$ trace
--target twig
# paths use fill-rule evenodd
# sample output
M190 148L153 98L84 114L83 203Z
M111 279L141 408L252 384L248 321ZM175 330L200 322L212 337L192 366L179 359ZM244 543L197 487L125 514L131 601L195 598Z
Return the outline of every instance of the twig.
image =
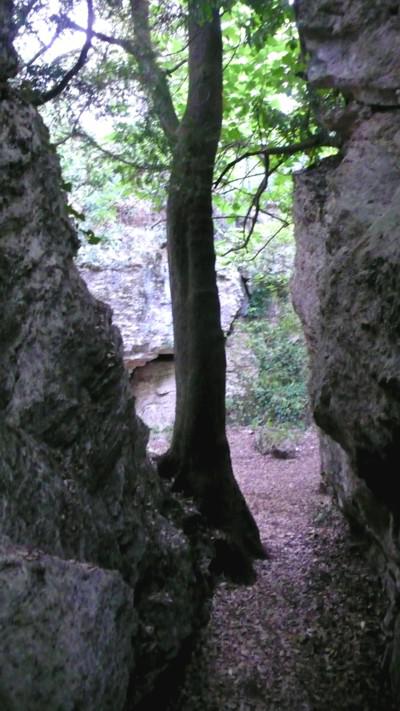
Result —
M265 248L271 243L273 239L278 236L278 235L285 227L289 226L289 223L285 224L282 224L278 229L264 244L254 255L246 260L248 262L254 261Z
M26 62L25 67L26 68L30 66L41 56L51 48L55 41L58 37L60 33L60 29L58 25L54 34L48 43L49 44L43 44L42 46L28 62Z
M263 194L267 188L270 175L269 165L270 167L269 154L265 153L263 157L264 167L264 175L260 183L252 200L246 215L243 226L243 233L245 238L243 247L247 247L255 228L258 219L260 208L260 201ZM254 208L254 213L251 218L251 226L246 237L246 227L253 208Z
M263 146L253 151L248 151L228 163L218 178L214 183L214 188L218 187L227 173L238 163L248 158L267 154L270 156L290 156L300 152L303 152L312 148L320 146L327 146L340 147L338 140L328 136L325 132L321 132L304 140L297 143L280 146Z
M223 71L225 71L226 70L233 60L237 53L239 48L242 46L242 43L239 43L232 49L232 53L229 59L225 65L224 64Z
M16 28L19 32L19 30L25 23L27 18L34 6L38 1L39 0L29 0L31 1L27 2L25 6L18 10L18 17L17 28Z
M94 13L93 4L93 0L87 0L88 16L86 35L86 40L83 46L78 59L74 66L65 74L62 80L51 89L40 96L33 102L36 106L40 106L57 97L67 87L70 82L79 72L86 62L91 45L93 33Z
M143 171L161 172L167 169L166 166L161 165L141 165L128 160L120 155L114 153L108 149L102 146L91 136L81 129L74 132L74 137L82 138L85 141L112 160L123 164L133 168L136 170Z
M189 48L189 42L186 42L184 46L180 49L170 53L166 53L162 55L161 59L164 60L168 57L174 56L185 51Z
M186 64L187 64L187 60L185 59L183 60L170 69L168 69L164 70L166 75L169 76L173 74L175 72L181 67Z
M98 39L103 42L116 46L120 47L130 54L135 55L135 48L133 42L127 39L114 37L114 36L93 30L92 33L92 37ZM60 16L65 24L65 26L76 31L86 33L87 30L83 27L64 15Z

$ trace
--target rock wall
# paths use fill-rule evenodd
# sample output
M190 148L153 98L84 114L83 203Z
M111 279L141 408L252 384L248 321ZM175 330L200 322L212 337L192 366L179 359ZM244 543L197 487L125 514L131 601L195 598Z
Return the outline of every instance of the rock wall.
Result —
M309 79L314 86L338 88L346 98L346 106L327 117L327 125L341 133L344 141L340 154L298 174L295 180L295 208L297 253L293 295L296 308L303 322L310 352L311 366L310 392L314 416L322 431L321 446L323 475L352 524L369 535L372 553L381 573L389 601L385 625L387 637L387 660L396 695L400 699L400 489L399 471L400 451L400 56L400 2L391 0L334 0L301 0L295 5L303 44L309 59Z
M191 507L165 492L145 453L147 430L135 415L127 374L124 369L122 339L112 321L110 308L91 296L73 261L78 246L61 190L58 160L49 145L48 133L36 111L11 91L5 83L4 44L0 56L0 562L0 707L10 711L54 709L129 710L149 692L207 616L210 585L208 570L211 555ZM183 531L190 528L190 538Z
M92 294L111 306L113 313L113 320L120 330L123 338L124 359L128 368L135 368L138 362L150 360L160 354L169 354L173 352L172 318L165 239L165 231L160 226L152 227L160 220L150 211L140 210L140 220L135 220L135 207L133 203L130 209L126 208L118 221L119 235L108 242L94 246L82 245L78 255L78 262L79 271Z
M137 413L151 430L150 449L154 440L160 446L159 432L165 431L162 439L167 449L174 422L176 393L173 355L174 351L171 304L166 247L165 222L142 201L135 209L135 204L125 204L117 222L118 237L97 246L83 245L79 251L77 263L80 273L92 294L108 304L112 308L113 320L120 329L123 340L123 352L125 365L133 373L131 378ZM228 365L227 376L227 392L235 394L240 390L237 373L245 362L252 358L251 350L243 345L243 339L237 337L234 326L248 305L248 297L239 270L233 266L217 265L217 278L221 307L221 322L225 334ZM238 340L242 341L239 352Z
M174 354L171 301L168 272L165 223L142 203L140 213L140 221L135 220L134 207L125 206L125 210L118 220L118 236L109 243L96 246L84 246L79 250L78 264L80 273L92 293L112 307L114 320L120 329L123 337L125 362L128 368L134 368L142 360L151 360L162 354ZM224 333L228 334L236 317L244 309L247 299L239 272L235 267L220 266L217 271L218 284L221 306L221 320Z

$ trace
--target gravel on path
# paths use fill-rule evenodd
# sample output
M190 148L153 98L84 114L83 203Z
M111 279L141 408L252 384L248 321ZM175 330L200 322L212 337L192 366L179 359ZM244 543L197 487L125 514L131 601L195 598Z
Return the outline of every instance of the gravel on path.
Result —
M385 684L382 666L384 638L380 627L386 605L378 581L366 562L365 553L351 537L347 525L320 487L318 446L315 432L307 432L298 448L296 459L280 460L256 452L253 432L247 428L230 429L230 441L235 474L258 524L271 558L256 564L258 579L251 587L238 587L224 581L217 587L211 620L198 643L186 673L184 684L170 711L397 711Z

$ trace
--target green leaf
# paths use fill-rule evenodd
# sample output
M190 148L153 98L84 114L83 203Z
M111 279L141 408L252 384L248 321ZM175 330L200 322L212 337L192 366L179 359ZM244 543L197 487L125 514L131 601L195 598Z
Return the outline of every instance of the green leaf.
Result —
M86 239L89 244L96 245L102 242L102 238L100 237L95 235L95 233L91 230L83 230L82 233L86 238Z

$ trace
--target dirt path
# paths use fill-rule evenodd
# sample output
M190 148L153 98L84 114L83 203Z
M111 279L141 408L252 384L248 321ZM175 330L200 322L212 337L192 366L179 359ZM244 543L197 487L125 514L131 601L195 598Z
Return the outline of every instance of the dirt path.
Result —
M247 428L233 429L230 436L235 473L261 530L262 538L271 554L271 559L257 564L258 580L253 587L235 587L227 583L220 584L215 598L212 617L187 671L185 686L171 711L388 711L394 709L387 692L382 687L382 636L379 623L384 613L377 583L367 566L361 552L349 537L347 527L330 505L329 498L319 492L319 464L316 437L309 432L301 443L296 460L280 460L262 456L254 448L254 437Z

